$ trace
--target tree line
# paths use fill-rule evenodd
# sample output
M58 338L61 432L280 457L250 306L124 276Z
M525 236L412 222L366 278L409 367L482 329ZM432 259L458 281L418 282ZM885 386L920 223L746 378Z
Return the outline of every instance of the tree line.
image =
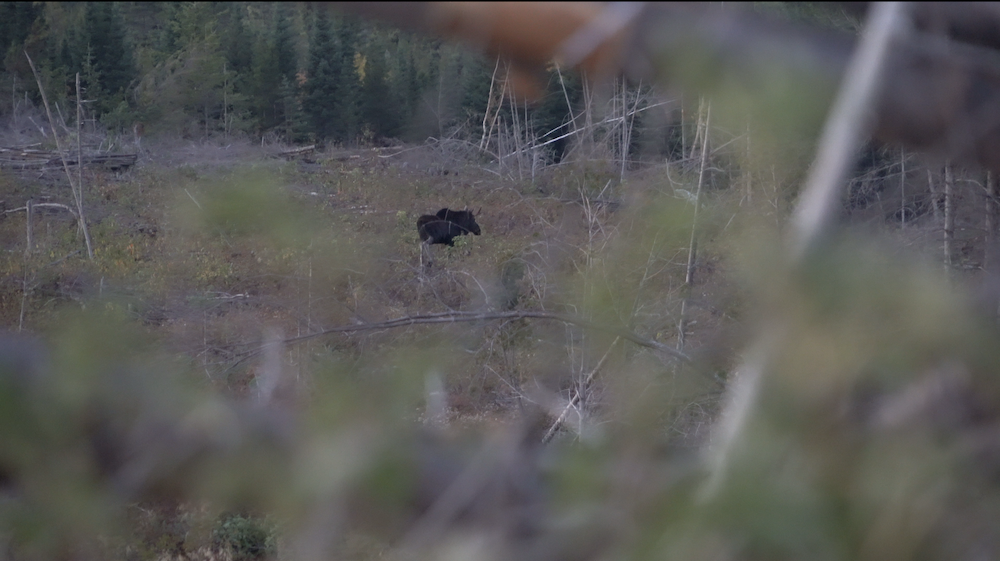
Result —
M280 139L288 142L353 145L390 139L417 140L446 133L462 124L479 125L487 113L497 64L450 44L375 25L310 3L226 2L101 2L74 3L4 2L0 4L0 41L5 53L0 84L11 96L0 101L0 113L9 114L24 100L41 101L25 53L29 54L38 66L48 95L58 103L75 102L75 76L79 72L88 115L110 130L126 131L140 121L146 130L200 137L239 134ZM567 102L580 98L580 80L557 80L554 73L548 97L531 109L533 130L541 137L565 123L570 114Z

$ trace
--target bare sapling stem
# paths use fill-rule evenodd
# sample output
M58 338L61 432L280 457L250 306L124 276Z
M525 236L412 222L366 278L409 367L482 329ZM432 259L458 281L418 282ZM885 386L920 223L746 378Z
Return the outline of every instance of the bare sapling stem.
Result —
M25 254L27 255L32 252L33 244L32 233L33 235L33 201L29 198L26 204L26 247Z
M77 184L71 172L56 129L47 96L39 75L31 58L25 50L25 54L37 83L46 111L51 131L65 172L70 184L77 208L78 224L84 235L88 257L93 260L93 250L84 214L82 196L82 184ZM79 114L80 96L79 73L76 77L78 112ZM82 167L82 157L79 163ZM78 132L79 130L79 118L78 120Z
M953 195L954 191L954 171L951 162L947 162L944 168L944 216L943 239L943 264L946 274L949 273L952 267L952 243L954 235L954 225L955 219Z
M685 344L686 322L686 312L694 280L693 276L696 264L697 250L697 233L700 199L702 193L707 162L711 104L706 104L704 123L699 123L699 128L703 128L699 174L694 201L694 208L686 269L684 289L684 297L682 301L678 330L678 340L677 349L683 352Z
M82 128L82 105L80 81L80 76L77 72L75 77L77 120L76 126L77 146L77 187L78 195L76 199L78 207L78 212L82 220L83 215L82 202L82 194L84 185L83 180ZM91 245L88 230L84 226L84 233L88 250L88 254L92 260L94 258L90 249Z
M578 405L582 398L584 393L589 387L606 362L615 346L621 338L621 336L617 336L597 364L574 391L570 400L566 405L561 413L546 432L542 439L543 444L550 442L557 432L560 427L564 424L569 412Z
M983 268L986 273L985 280L988 294L990 298L987 309L994 322L1000 320L1000 292L997 288L1000 277L1000 244L998 244L998 229L1000 229L1000 178L995 172L987 171L985 181L985 224L984 222L986 248Z
M900 160L900 188L901 196L900 209L901 229L905 229L907 220L906 211L906 153L905 149L901 149Z

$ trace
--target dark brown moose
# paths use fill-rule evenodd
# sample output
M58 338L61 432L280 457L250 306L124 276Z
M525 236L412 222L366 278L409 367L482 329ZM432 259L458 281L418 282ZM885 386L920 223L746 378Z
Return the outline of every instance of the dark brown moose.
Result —
M445 244L453 247L455 236L471 234L480 235L481 229L475 219L476 213L468 210L457 211L443 208L434 215L421 215L417 221L417 227L420 238L425 244Z

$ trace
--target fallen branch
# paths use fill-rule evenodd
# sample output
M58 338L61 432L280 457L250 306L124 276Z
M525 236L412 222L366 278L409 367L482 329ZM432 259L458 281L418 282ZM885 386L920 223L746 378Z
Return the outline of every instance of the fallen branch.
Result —
M356 324L335 327L309 334L285 339L282 344L293 344L335 333L344 333L395 328L421 324L432 324L503 320L530 319L553 320L571 324L588 329L604 332L632 342L640 346L660 351L693 367L695 363L690 356L668 345L641 336L629 330L601 324L581 318L564 314L542 311L525 310L525 311L491 312L449 312L406 316L380 322ZM260 353L262 349L257 349L230 366L229 370Z
M551 312L526 310L526 311L490 312L449 312L408 316L380 322L336 327L311 334L287 339L284 343L293 343L333 333L383 329L420 324L447 323L519 319L545 319L558 321L618 336L641 346L661 351L689 364L693 362L689 356L669 346L641 336L629 330L604 325L573 316Z
M294 157L299 155L306 154L314 152L316 148L315 144L303 147L281 150L277 154L288 159L294 158Z
M617 337L609 347L607 351L594 368L577 388L559 416L553 423L542 438L542 444L546 444L550 442L558 430L563 424L570 411L579 403L582 398L583 393L590 385L611 354L611 351L621 338Z
M32 209L45 208L55 208L62 209L67 211L76 218L77 217L76 213L70 206L58 203L32 203L31 205ZM4 211L4 214L26 211L28 210L28 205Z

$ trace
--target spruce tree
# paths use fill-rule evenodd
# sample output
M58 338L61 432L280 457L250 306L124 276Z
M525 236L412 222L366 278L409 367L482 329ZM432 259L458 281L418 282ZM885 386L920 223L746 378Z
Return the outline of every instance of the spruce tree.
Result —
M277 58L273 37L258 42L253 51L252 84L253 105L256 118L258 132L262 133L280 125L280 119L278 107L280 95L280 86L282 77Z
M296 51L291 18L292 14L292 3L279 2L276 7L274 35L274 47L278 68L281 76L290 82L294 83L298 68L298 59Z
M180 24L178 20L181 9L181 2L163 2L162 7L161 16L163 23L156 42L157 46L154 60L160 62L172 55L179 49L179 30Z
M474 130L481 126L489 101L495 65L495 61L487 61L480 57L476 57L467 67L467 71L463 81L461 106L462 114L470 127Z
M301 91L296 82L290 82L287 78L283 78L281 86L281 100L285 119L283 132L286 140L296 143L309 142L311 135L308 118L303 109Z
M390 85L387 74L385 50L380 41L376 41L366 57L364 78L361 85L360 110L363 123L375 138L393 137L398 134L400 117L399 104L394 90Z
M227 67L239 76L250 75L253 63L253 38L246 26L241 3L228 3L225 10L220 14L219 29L220 37L226 51Z
M4 51L22 46L37 19L43 14L42 3L38 2L1 2L0 7L0 44Z
M126 40L124 22L118 9L110 2L92 2L87 4L85 19L86 36L95 71L101 86L107 97L101 104L105 109L116 106L137 75L132 55L132 51Z
M358 21L350 17L337 18L336 33L336 46L330 67L335 78L333 85L334 102L333 107L334 111L332 136L334 140L347 144L353 144L359 136L360 84L355 62L360 28Z
M330 22L324 10L318 10L312 35L310 39L307 72L303 102L304 111L308 115L310 127L317 141L322 142L332 138L334 133L333 120L335 116L336 75L329 62L335 53L335 47Z

